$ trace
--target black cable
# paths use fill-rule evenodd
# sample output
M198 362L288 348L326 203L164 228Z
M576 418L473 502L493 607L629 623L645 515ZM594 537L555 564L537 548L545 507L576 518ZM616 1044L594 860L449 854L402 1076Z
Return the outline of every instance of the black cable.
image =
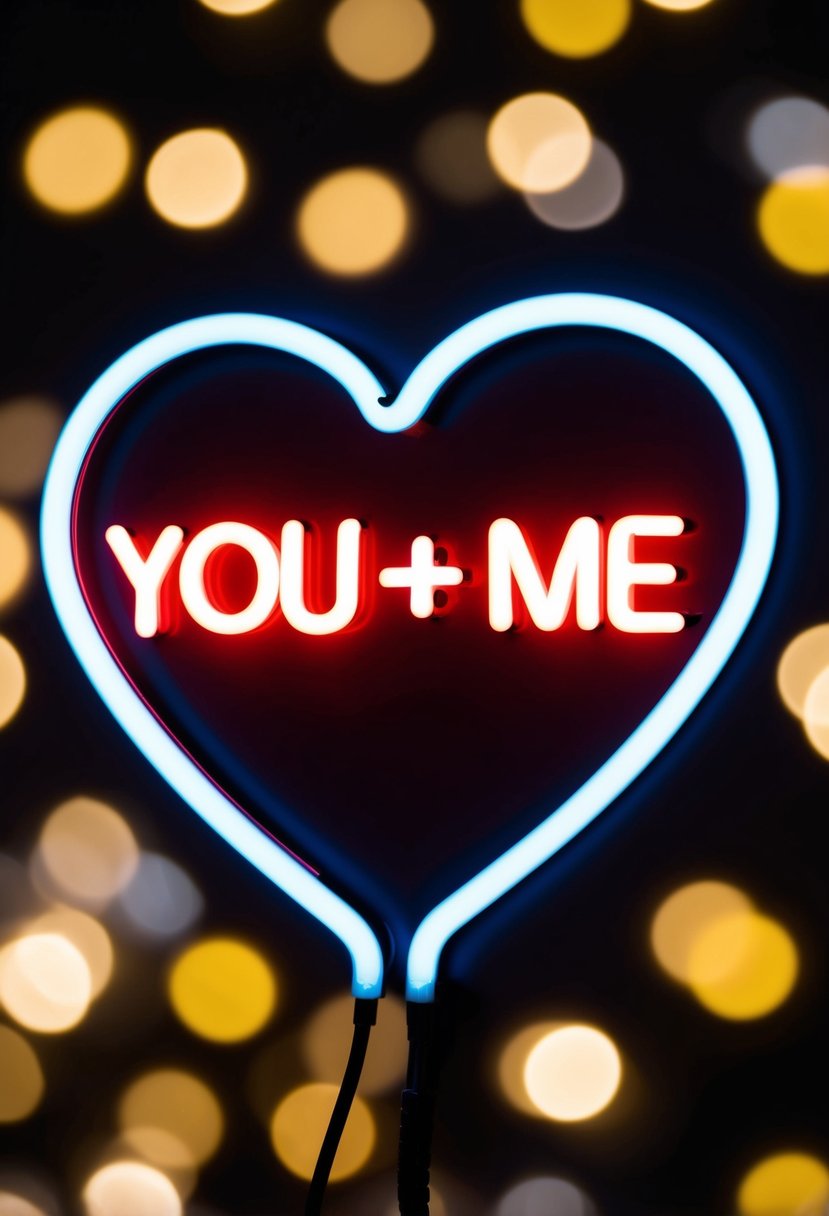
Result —
M406 1087L402 1092L398 1169L398 1200L401 1216L429 1216L431 1148L437 1095L438 1063L435 1039L435 1008L432 1003L422 1004L410 1002L407 1007L408 1036L410 1045Z
M331 1170L357 1089L367 1050L371 1029L376 1021L378 1001L357 997L354 1010L354 1033L348 1060L341 1085L319 1154L306 1200L305 1216L320 1216Z

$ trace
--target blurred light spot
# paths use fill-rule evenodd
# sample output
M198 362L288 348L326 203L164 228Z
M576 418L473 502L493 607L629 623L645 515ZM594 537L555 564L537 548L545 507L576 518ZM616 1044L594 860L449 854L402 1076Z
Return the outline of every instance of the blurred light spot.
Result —
M171 1133L155 1127L133 1127L125 1134L115 1139L108 1147L105 1159L109 1161L140 1160L160 1169L173 1184L182 1201L188 1199L195 1189L198 1179L197 1167L189 1150L180 1139Z
M340 275L360 275L373 272L388 264L400 251L406 238L409 221L407 204L400 188L391 177L374 169L357 167L338 171L322 179L306 194L300 205L298 217L298 234L300 242L307 255L322 269Z
M0 1216L46 1216L43 1209L37 1206L24 1197L5 1191L0 1191Z
M55 933L65 938L75 946L83 956L89 968L92 984L92 998L99 996L110 980L113 968L113 949L108 933L98 921L85 913L73 908L53 908L25 925L25 933Z
M135 926L149 935L160 938L174 937L189 928L202 914L203 902L200 892L185 871L171 860L158 854L142 853L136 870L131 880L121 894L120 901L128 917Z
M31 552L28 537L22 525L14 515L4 508L0 506L0 609L15 600L23 588L29 574L31 565Z
M295 1089L280 1102L273 1115L270 1128L273 1147L282 1164L292 1173L307 1180L312 1177L319 1151L339 1089L338 1085L311 1083ZM374 1119L366 1103L358 1096L353 1104L331 1172L332 1181L342 1180L357 1173L370 1157L376 1138Z
M249 1038L261 1030L273 1013L276 1001L276 985L274 975L264 958L248 944L229 938L210 938L186 949L174 963L169 979L169 994L174 1009L180 1019L190 1030L204 1038L219 1042L236 1042Z
M525 1180L514 1187L502 1197L496 1209L495 1216L595 1216L596 1208L578 1187L563 1179L551 1177L539 1177Z
M25 669L21 656L9 640L0 634L0 728L4 727L12 720L22 704L26 688L26 676Z
M488 160L486 142L488 121L485 115L474 111L460 110L441 116L424 129L416 145L415 160L420 173L437 193L452 202L460 204L472 204L488 200L502 188Z
M829 667L825 667L812 681L808 689L803 709L803 727L809 742L824 759L829 759Z
M571 184L555 192L540 194L527 193L524 198L533 214L549 226L563 230L580 230L595 227L611 218L619 208L623 199L625 186L623 170L615 153L602 141L594 139L589 160L585 169Z
M524 1069L527 1058L535 1045L545 1036L564 1024L556 1021L530 1024L514 1035L507 1043L498 1060L498 1080L504 1095L513 1106L524 1113L536 1115L537 1109L529 1097L524 1082Z
M821 1160L803 1153L787 1152L764 1159L750 1171L739 1188L738 1205L740 1216L824 1216L829 1198L829 1170Z
M7 945L0 952L0 999L11 1017L28 1029L44 1033L58 1033L66 1031L78 1024L87 1012L92 996L92 981L88 965L79 950L64 937L53 933L38 933L21 937Z
M757 166L770 177L774 178L790 170L806 166L829 166L829 108L805 97L791 96L776 99L759 107L751 117L747 131L748 149Z
M96 107L82 106L63 110L43 122L30 139L24 152L23 171L27 186L40 203L59 213L77 215L96 210L112 199L125 184L132 157L131 143L125 127L113 114Z
M731 915L750 912L753 905L746 894L734 886L719 881L699 881L682 887L669 896L660 906L654 918L651 929L651 943L657 959L666 972L682 983L689 983L691 958L696 941L710 926Z
M219 225L228 219L239 207L247 190L248 174L244 157L234 140L222 130L204 128L186 131L172 137L160 146L150 160L145 177L145 186L150 203L160 216L175 226L198 229Z
M505 104L490 122L487 138L488 153L495 170L507 183L516 189L533 193L545 193L563 188L575 180L586 167L591 153L592 137L585 116L568 100L555 94L539 92L520 96Z
M11 1028L0 1025L0 1076L2 1080L0 1087L0 1123L10 1123L25 1119L37 1108L44 1091L44 1078L37 1056L27 1041Z
M667 10L681 12L694 10L707 6L713 0L647 0L645 1L655 7Z
M430 12L420 0L342 0L331 13L326 26L326 38L330 53L344 71L362 81L373 84L388 84L404 78L416 71L428 56L434 40L434 28Z
M214 1155L222 1138L224 1123L221 1107L212 1090L195 1076L180 1070L164 1069L145 1074L130 1085L121 1099L118 1112L119 1124L128 1141L156 1164L163 1167L181 1167L193 1163L200 1165ZM146 1133L149 1129L167 1133L170 1141L166 1144L162 1138L155 1143L155 1153Z
M276 0L199 0L204 6L218 13L235 17L248 15L260 12L274 4Z
M780 923L751 911L731 914L715 921L699 934L693 945L689 966L689 984L697 998L709 1011L729 1020L749 1020L767 1015L780 1006L790 994L796 982L799 966L797 949L791 937Z
M758 211L758 227L761 238L768 251L784 266L801 274L818 275L829 273L829 169L816 166L790 170L768 186L762 197Z
M778 690L785 705L797 717L804 717L806 699L811 686L820 674L829 667L829 624L821 624L803 631L790 642L782 654L777 670L777 680Z
M132 831L122 816L108 805L86 796L79 796L60 804L49 816L42 829L38 846L38 855L50 880L61 893L79 903L99 907L104 905L122 890L131 879L138 864L138 847Z
M27 870L17 859L0 852L0 930L17 932L17 927L22 917L33 913L40 908L41 904L32 887Z
M583 1025L565 1025L545 1035L531 1050L524 1066L524 1081L529 1097L539 1111L549 1118L560 1121L579 1121L595 1116L611 1102L619 1088L622 1072L621 1060L617 1048L609 1037L594 1027Z
M102 1167L87 1180L83 1190L83 1201L87 1216L181 1216L182 1206L180 1198L171 1181L161 1172L148 1165L132 1161L116 1161Z
M62 416L57 406L48 399L35 396L24 396L11 399L0 404L0 494L12 497L23 497L37 491L42 481L56 440L62 425Z
M354 999L350 994L328 1000L314 1015L303 1033L303 1049L309 1071L316 1080L339 1083L348 1055L352 1036ZM388 996L379 1004L377 1025L372 1032L365 1064L360 1081L360 1091L369 1095L379 1094L399 1084L405 1076L407 1060L407 1033L405 1004L394 996Z
M587 57L601 53L616 43L623 36L631 17L631 0L521 0L521 15L530 34L544 48L563 56L577 58Z

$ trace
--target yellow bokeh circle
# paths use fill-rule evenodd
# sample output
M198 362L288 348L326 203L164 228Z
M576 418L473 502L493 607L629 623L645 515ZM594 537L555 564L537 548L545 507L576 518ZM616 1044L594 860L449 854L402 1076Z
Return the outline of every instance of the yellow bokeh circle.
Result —
M126 129L119 119L104 109L91 106L80 106L63 110L43 122L32 135L24 151L23 164L24 179L33 196L46 207L64 215L79 215L96 210L111 200L122 188L127 178L132 158L131 141Z
M0 1216L48 1216L42 1207L36 1205L27 1198L15 1193L0 1189Z
M200 229L214 227L228 220L239 208L247 192L248 172L244 156L235 141L224 130L201 128L182 132L165 141L152 156L145 175L145 187L149 201L158 214L172 225L189 229Z
M659 907L651 927L651 943L657 959L665 971L681 983L688 983L691 978L691 959L697 939L713 924L725 917L751 910L751 901L743 891L729 884L713 880L703 880L686 885L671 894Z
M319 181L306 195L300 205L297 223L299 241L306 254L321 268L332 273L346 276L370 274L387 265L403 248L409 225L408 207L402 190L390 176L372 168L356 167L335 172Z
M62 424L62 415L56 404L47 398L30 395L9 399L0 404L0 494L17 498L26 496L36 492L41 483Z
M567 99L556 94L538 92L523 95L513 99L500 108L491 121L487 133L487 148L492 165L501 178L515 189L541 194L561 189L575 180L587 166L592 148L592 137L588 123L581 111Z
M434 25L429 11L421 0L342 0L332 11L326 26L326 41L330 52L337 63L345 72L364 82L372 84L389 84L409 76L420 67L430 52L434 39Z
M580 58L596 55L608 49L622 37L630 22L632 7L630 0L521 0L521 16L530 34L544 48L565 57Z
M41 830L37 856L51 884L65 897L82 904L98 907L105 905L129 884L138 866L139 852L134 834L122 815L109 805L88 796L78 796L61 803L48 817Z
M807 738L816 751L825 759L829 759L829 667L822 670L812 681L809 687L803 707L803 726Z
M23 936L6 945L0 953L0 1001L13 1019L26 1028L40 1033L53 1034L68 1031L78 1024L87 1012L93 993L90 970L82 954L67 938L55 933L36 933Z
M4 508L0 506L0 609L14 601L24 587L31 568L31 548L27 534L17 517Z
M133 1161L116 1161L103 1166L88 1179L83 1189L83 1203L86 1216L181 1216L182 1204L178 1193L169 1178L162 1172L145 1163Z
M781 264L798 273L809 275L823 275L829 273L829 169L820 166L791 169L769 185L762 196L757 215L758 231L765 247Z
M321 1145L338 1092L338 1085L312 1082L294 1089L278 1105L271 1120L270 1130L273 1147L279 1159L290 1172L305 1180L312 1178ZM373 1150L376 1139L375 1123L369 1107L357 1096L351 1109L330 1175L334 1182L353 1176L366 1164Z
M0 636L0 728L4 727L14 718L24 699L26 688L26 673L22 658L11 642L5 636Z
M160 1069L141 1076L128 1087L119 1104L118 1113L119 1123L128 1143L136 1136L136 1147L142 1148L155 1163L163 1167L179 1167L189 1164L201 1165L214 1155L223 1136L224 1120L221 1107L213 1091L197 1077L178 1069ZM153 1145L146 1135L148 1129L169 1134L167 1141L159 1137Z
M26 925L25 933L56 933L64 937L76 947L83 956L89 968L92 984L92 998L99 996L109 982L113 971L114 955L109 934L100 922L78 909L67 907L57 907L37 917Z
M194 1033L208 1040L227 1043L240 1042L258 1033L271 1018L276 1004L277 988L272 970L260 953L244 942L230 938L217 937L204 940L184 950L174 963L170 972L168 986L171 1003L180 1020Z
M779 661L777 671L777 684L779 693L784 703L791 713L800 718L804 716L806 699L812 684L829 665L829 624L821 624L802 631L788 644Z
M0 1124L16 1122L26 1118L37 1108L44 1091L44 1078L37 1056L27 1041L8 1026L0 1025L0 1104ZM0 1200L0 1216L2 1212L2 1200Z
M783 1152L760 1161L746 1176L739 1187L737 1202L739 1216L824 1216L829 1198L829 1170L824 1162L808 1154L797 1152Z
M529 1052L524 1067L524 1082L529 1099L541 1114L556 1121L575 1122L594 1117L607 1107L617 1093L622 1077L622 1062L616 1046L606 1034L592 1026L573 1024L559 1027L543 1036Z
M235 17L248 16L262 11L272 6L277 0L199 0L205 7L220 14Z
M796 945L782 925L768 917L752 911L742 911L716 919L697 936L689 960L689 985L697 998L710 1012L729 1020L749 1020L769 1015L788 998L797 980L799 961Z

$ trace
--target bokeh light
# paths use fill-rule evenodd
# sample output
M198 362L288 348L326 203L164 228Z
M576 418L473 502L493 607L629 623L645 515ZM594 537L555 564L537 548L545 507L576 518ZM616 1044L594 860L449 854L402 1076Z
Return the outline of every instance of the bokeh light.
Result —
M689 962L689 984L696 997L711 1012L728 1020L748 1020L766 1016L775 1010L788 998L796 983L799 967L797 948L789 933L776 921L752 911L743 911L728 915L714 921L701 931L694 942Z
M0 1216L46 1216L44 1209L36 1205L23 1196L0 1189Z
M584 1120L595 1116L608 1106L617 1093L622 1078L622 1065L618 1050L612 1040L603 1032L592 1026L574 1024L559 1027L542 1037L530 1051L524 1067L524 1081L528 1095L539 1112L550 1119L567 1122Z
M565 98L555 94L538 92L516 97L500 108L489 125L487 136L488 154L497 173L513 188L530 193L546 193L560 189L574 181L586 167L591 153L592 137L587 121L579 109Z
M42 866L51 883L63 896L81 904L96 907L103 906L116 896L130 881L138 864L138 847L131 829L122 816L112 807L98 800L80 795L60 804L49 816L42 828L35 858Z
M487 135L488 119L484 114L473 110L457 110L441 116L426 127L418 139L415 150L415 160L419 172L436 193L451 202L464 205L487 201L503 189L502 183L494 172L487 155Z
M713 0L647 0L645 1L654 7L666 10L680 12L684 12L691 11L702 8L713 2Z
M92 998L99 996L111 979L114 957L111 940L103 925L92 917L78 909L66 907L56 907L27 923L24 933L55 933L70 941L83 956L89 969L92 983Z
M566 57L581 58L599 54L614 45L626 31L631 17L632 7L630 0L521 0L521 16L530 34L545 49Z
M528 1178L510 1189L499 1201L494 1216L595 1216L597 1210L586 1195L574 1184L564 1179L553 1177Z
M244 156L235 141L225 131L209 128L200 128L182 132L165 141L152 156L146 172L145 187L149 201L159 215L173 225L189 229L210 228L227 221L238 209L247 192L248 172Z
M26 934L6 945L0 952L0 1001L13 1019L28 1029L42 1033L62 1033L75 1027L86 1014L92 997L92 978L86 961L78 949L64 937L54 933Z
M829 665L829 624L820 624L798 634L786 647L780 659L777 670L777 686L782 700L791 713L800 718L804 716L807 696L813 683Z
M623 200L625 188L624 175L618 156L603 142L594 138L589 161L585 169L571 184L551 193L540 194L526 193L524 197L530 209L536 217L549 226L566 231L574 231L595 227L607 221L617 212Z
M222 1109L213 1091L196 1076L178 1069L159 1069L141 1076L128 1087L119 1104L118 1113L119 1124L126 1139L157 1165L174 1168L192 1164L201 1165L214 1155L221 1141L224 1125ZM167 1133L167 1140L160 1136L153 1141L146 1134L149 1130Z
M133 926L150 937L163 939L177 936L193 925L203 912L203 899L197 887L183 869L170 859L161 855L147 852L141 854L137 868L129 883L121 892L120 903Z
M371 84L389 84L409 76L420 67L430 52L434 38L434 28L429 9L419 0L342 0L332 11L326 26L326 41L333 58L344 71L362 81Z
M83 1200L86 1216L181 1216L182 1206L178 1192L166 1175L149 1165L133 1161L116 1161L103 1166L88 1179L83 1189Z
M824 1216L829 1202L829 1170L824 1162L808 1154L797 1152L784 1152L765 1159L752 1168L740 1185L737 1200L739 1216Z
M26 688L26 675L24 663L20 655L8 638L0 635L0 730L14 718L24 699Z
M803 708L803 724L806 737L817 752L825 759L829 759L829 667L822 670L813 680L809 686Z
M49 399L36 396L23 396L6 400L0 406L0 493L8 497L19 498L35 493L40 486L62 423L62 415L56 404Z
M764 245L776 260L789 269L805 275L823 275L829 273L829 169L819 166L806 166L786 172L769 185L762 196L757 215L758 230Z
M306 254L322 269L338 275L363 275L377 271L388 264L403 248L409 225L409 214L405 197L396 182L386 174L372 168L356 167L333 172L312 187L300 204L297 225L299 241Z
M122 188L127 178L132 158L131 141L126 129L118 118L104 109L90 106L80 106L63 110L47 119L35 131L24 150L23 165L24 179L33 196L46 207L64 215L79 215L96 210L110 201Z
M338 1085L314 1082L294 1089L278 1104L271 1121L271 1140L278 1158L290 1172L305 1180L311 1178L338 1092ZM364 1100L357 1096L351 1109L330 1175L334 1182L353 1176L365 1165L372 1153L376 1138L375 1122L371 1112Z
M16 599L24 587L31 569L31 548L27 534L19 519L5 508L0 506L0 608L4 608Z
M238 17L246 16L261 12L265 9L272 7L276 0L199 0L205 7L213 11L227 16Z
M829 109L816 101L799 95L777 98L757 108L749 121L746 138L750 155L759 169L770 178L774 178L790 170L806 166L829 166Z
M548 1034L565 1023L558 1021L546 1021L527 1025L510 1038L499 1055L497 1069L497 1077L502 1092L512 1106L524 1113L537 1115L537 1109L528 1096L524 1080L524 1070L527 1058L535 1045Z
M227 1043L242 1041L258 1033L271 1018L276 1004L277 988L273 972L261 954L246 943L232 938L218 937L204 940L186 949L172 965L168 986L171 1003L180 1020L194 1033L208 1040Z
M302 1044L308 1070L315 1080L339 1083L348 1057L353 1029L352 1021L354 998L348 993L328 1001L317 1010L304 1030ZM360 1091L365 1094L376 1095L398 1086L405 1075L408 1054L407 1043L406 1010L404 1003L390 994L379 1005L377 1023L372 1033L360 1082Z
M660 906L653 920L651 930L651 943L658 961L666 972L681 983L689 983L691 978L691 958L697 939L709 928L725 918L752 910L752 902L745 893L733 885L713 880L704 880L685 885L671 894Z
M0 1123L13 1123L27 1118L39 1105L45 1088L43 1073L37 1055L31 1046L19 1033L4 1025L0 1025L0 1104Z

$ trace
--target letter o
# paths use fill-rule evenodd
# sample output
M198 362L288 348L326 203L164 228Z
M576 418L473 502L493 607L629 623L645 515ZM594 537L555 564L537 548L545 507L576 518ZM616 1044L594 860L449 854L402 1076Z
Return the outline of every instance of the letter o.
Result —
M275 545L261 532L245 524L234 522L220 522L207 527L195 535L184 552L180 567L180 591L182 600L190 616L207 631L225 635L239 635L254 630L265 622L276 606L279 589L279 558ZM257 572L257 586L250 603L238 612L228 613L217 609L208 598L204 581L204 571L207 560L219 547L231 544L243 549L253 558Z

